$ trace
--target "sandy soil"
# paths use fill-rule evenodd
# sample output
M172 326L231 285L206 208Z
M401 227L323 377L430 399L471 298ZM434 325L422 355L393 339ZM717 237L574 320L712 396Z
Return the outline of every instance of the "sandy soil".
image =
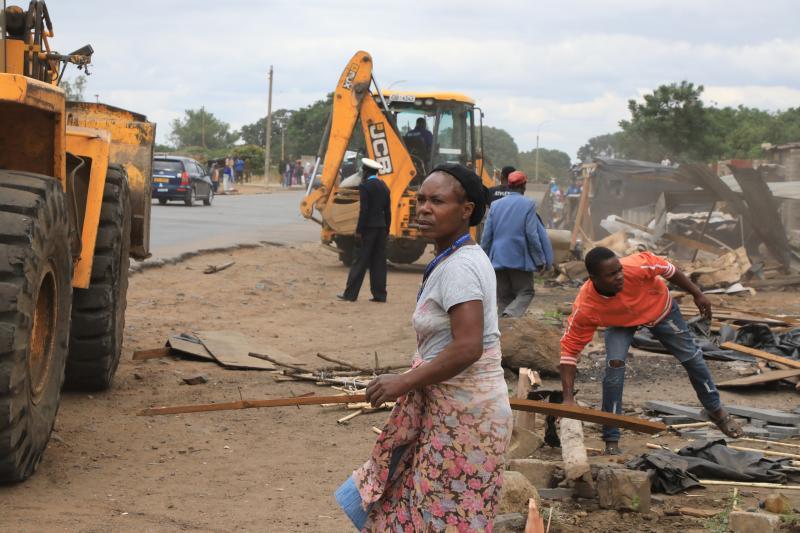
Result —
M233 329L287 352L311 366L320 366L319 352L371 366L377 351L381 366L408 363L415 347L409 319L421 274L419 265L389 270L389 304L370 303L367 286L356 304L336 301L347 274L334 255L310 244L294 248L271 246L196 257L180 264L146 270L131 277L124 355L113 390L99 394L67 393L56 424L56 432L37 474L26 483L0 488L4 514L0 529L10 531L224 531L334 532L352 530L332 498L333 491L366 457L375 438L371 426L382 426L386 412L359 416L344 426L335 421L349 412L340 407L281 408L153 417L137 417L137 411L148 406L289 396L307 393L329 394L332 390L311 384L278 382L272 372L228 370L211 363L170 358L137 362L130 360L133 350L160 347L170 334L207 329ZM719 508L730 490L716 489L665 499L647 516L595 510L590 503L560 503L557 521L562 531L670 531L703 527L703 520L668 516L670 509L682 505ZM680 367L667 356L633 358L626 387L626 403L631 409L646 399L681 399L692 404L691 388ZM798 403L797 392L783 390L747 394L722 393L727 402L791 409ZM547 318L572 297L575 289L539 288L532 312ZM767 310L800 311L797 294L785 293L735 301ZM600 398L594 358L585 358L580 375L580 398L595 405ZM631 453L642 453L648 438L626 435L624 444ZM235 260L235 266L214 275L203 275L203 267ZM712 363L714 374L722 379L736 374L731 365ZM209 383L193 386L183 384L182 376L205 373ZM596 428L588 428L587 446L600 446ZM754 507L758 493L746 494L742 507ZM541 456L558 457L558 450L542 450ZM659 441L680 445L677 436ZM556 380L547 380L545 386L559 386Z

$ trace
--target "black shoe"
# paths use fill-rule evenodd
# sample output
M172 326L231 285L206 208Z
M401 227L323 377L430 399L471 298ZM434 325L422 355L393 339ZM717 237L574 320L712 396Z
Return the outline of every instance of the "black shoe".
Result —
M386 298L374 298L374 297L368 301L381 303L386 303Z
M346 297L344 294L343 294L336 295L336 298L343 301L355 302L357 300Z

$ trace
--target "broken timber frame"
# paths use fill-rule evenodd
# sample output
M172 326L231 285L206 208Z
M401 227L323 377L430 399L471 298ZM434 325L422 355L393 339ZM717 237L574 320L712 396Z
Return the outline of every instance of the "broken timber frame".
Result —
M800 361L780 356L761 350L730 342L725 342L720 345L720 348L733 350L754 356L758 358L782 364L793 369L800 369Z
M607 426L618 427L642 433L653 434L665 431L668 427L661 423L623 415L619 415L571 405L557 404L532 400L512 398L510 402L512 410L526 411L602 424ZM366 400L366 394L353 394L342 396L324 396L294 397L259 400L246 400L209 404L198 404L148 408L138 412L139 416L150 416L258 408L362 402Z

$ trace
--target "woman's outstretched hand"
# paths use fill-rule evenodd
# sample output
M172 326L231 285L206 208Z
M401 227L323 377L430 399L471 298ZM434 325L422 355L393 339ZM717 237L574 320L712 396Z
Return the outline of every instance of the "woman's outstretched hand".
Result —
M386 402L394 402L400 397L406 394L412 388L405 374L384 374L377 377L370 382L366 389L366 399L373 407L377 407Z

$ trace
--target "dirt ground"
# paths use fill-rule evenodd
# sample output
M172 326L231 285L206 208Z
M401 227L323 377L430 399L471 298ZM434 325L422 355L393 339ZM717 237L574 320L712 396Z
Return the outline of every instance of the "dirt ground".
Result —
M211 329L234 329L288 353L311 366L321 366L318 352L371 366L376 352L382 366L408 363L416 345L409 320L421 274L419 265L389 270L389 303L369 303L368 283L357 303L339 302L334 297L343 289L346 272L334 255L313 244L292 247L267 246L196 257L179 264L146 270L131 277L123 359L112 391L98 394L66 393L56 424L56 431L37 474L25 483L0 488L0 498L4 511L0 531L220 531L333 532L353 530L333 500L333 491L366 457L376 437L370 428L383 425L387 412L362 415L341 426L335 421L350 412L341 407L280 408L150 417L136 416L140 409L151 406L332 393L331 389L304 383L277 381L271 372L228 370L211 363L170 358L132 362L132 351L160 347L170 334ZM675 507L721 508L731 489L717 488L661 499L647 516L596 510L591 502L559 502L553 531L666 531L704 529L708 521L669 515ZM629 364L625 406L634 408L648 398L696 403L681 367L668 356L635 356ZM793 389L745 394L722 393L726 402L792 410L800 401ZM800 302L795 293L764 293L748 299L728 299L731 305L800 314ZM532 312L549 318L575 294L574 288L538 288ZM599 359L588 357L581 362L579 398L593 405L599 404ZM645 443L654 440L676 446L686 442L677 437L658 439L625 434L623 444L633 454L643 453ZM734 364L712 362L712 372L720 379L736 376ZM203 275L204 267L234 260L236 265L215 275ZM210 378L207 384L188 386L180 378L200 373ZM753 508L762 492L745 491L742 508ZM600 446L598 429L587 426L587 446ZM544 449L540 456L558 458L558 451ZM546 380L545 386L561 387L557 380ZM790 495L799 508L800 499Z

